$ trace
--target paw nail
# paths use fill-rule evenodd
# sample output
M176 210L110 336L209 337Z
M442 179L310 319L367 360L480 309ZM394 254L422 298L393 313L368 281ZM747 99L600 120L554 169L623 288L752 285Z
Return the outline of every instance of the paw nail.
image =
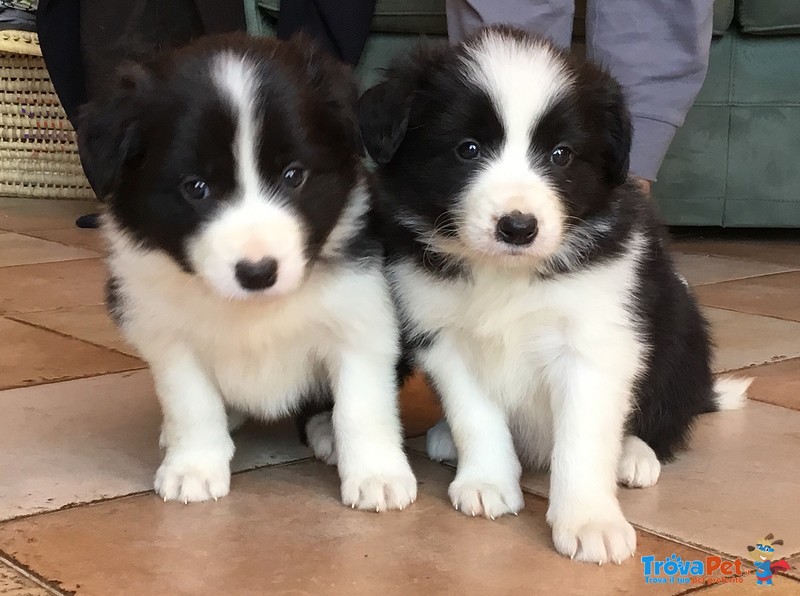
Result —
M495 519L496 518L492 515L490 515L490 518L493 522Z

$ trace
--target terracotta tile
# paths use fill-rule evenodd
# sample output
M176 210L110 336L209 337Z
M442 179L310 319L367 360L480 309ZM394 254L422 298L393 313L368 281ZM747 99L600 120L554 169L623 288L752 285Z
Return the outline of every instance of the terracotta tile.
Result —
M91 305L64 308L54 311L46 311L13 315L14 319L25 321L96 344L107 347L132 356L137 356L136 350L122 336L119 330L109 317L104 305Z
M682 239L676 240L671 243L673 249L683 252L712 255L787 265L793 268L800 268L800 239L790 239L772 240L754 235L750 238Z
M101 233L96 229L82 229L72 225L71 227L25 232L29 235L56 242L70 246L82 248L94 251L103 254L107 254L107 248Z
M622 507L631 522L661 535L677 537L683 542L708 548L718 552L750 559L746 547L760 536L772 532L785 539L785 553L800 552L800 516L788 514L795 504L788 506L787 499L800 494L800 469L794 463L800 460L800 413L751 400L742 410L713 413L699 417L689 450L678 456L677 460L664 466L657 486L640 490L619 489ZM546 495L548 490L547 475L541 472L525 472L522 485L535 494Z
M732 583L717 585L701 590L697 592L698 596L738 596L742 595L746 596L763 595L765 591L771 596L797 596L800 592L800 583L789 578L775 576L773 580L773 585L769 586L765 585L760 586L756 585L756 580L755 575L751 575L744 577L742 583Z
M795 358L776 363L747 368L737 372L737 373L754 379L749 391L749 398L800 411L800 359Z
M11 266L89 258L98 256L99 254L78 248L69 247L56 243L15 233L0 233L0 267L6 267Z
M686 278L690 285L699 285L772 274L791 270L791 267L783 265L697 254L677 253L672 256L680 273Z
M3 340L0 344L0 389L33 385L45 382L49 382L140 368L143 364L139 360L45 330L0 317L0 336Z
M0 269L0 288L4 288L0 296L0 312L13 313L23 313L52 310L68 307L103 304L104 291L107 275L106 267L101 258L80 260L10 267Z
M400 403L401 415L406 437L412 437L423 434L441 418L442 412L437 398L426 382L421 374L416 374L407 381L400 394Z
M43 587L33 580L7 565L0 560L0 594L4 596L51 596L58 593Z
M354 511L339 504L339 483L334 469L312 461L235 476L231 496L214 503L191 505L165 504L150 494L7 523L0 526L0 541L14 557L49 577L58 577L67 589L80 585L80 596L115 594L336 594L526 594L530 593L611 594L641 594L645 587L641 563L635 559L601 567L575 562L555 554L544 518L545 502L535 497L527 497L527 509L519 516L493 521L468 518L452 510L445 493L450 471L417 457L412 461L421 482L419 501L406 511L377 514ZM705 556L699 551L640 532L640 552L662 558L674 552L690 558ZM667 594L679 592L675 586L646 586L648 593Z
M0 468L3 472L3 483L0 487L0 520L61 508L68 505L151 490L153 478L162 456L158 446L158 437L161 417L149 372L143 370L74 381L0 392ZM250 423L234 434L237 451L232 465L234 470L243 470L300 459L310 455L309 450L300 444L293 422L288 421L267 427Z
M81 215L93 212L97 212L99 208L97 203L84 201L29 199L0 198L0 229L21 232L40 230L64 228L73 226L76 218Z
M800 356L800 323L713 308L702 309L711 324L713 338L716 346L714 368L715 372L728 371L754 365L772 362Z
M786 273L733 281L699 287L694 291L702 304L747 313L764 315L796 321L800 321L800 272Z
M800 556L797 556L788 560L788 563L791 565L792 569L783 573L788 576L796 579L800 580Z

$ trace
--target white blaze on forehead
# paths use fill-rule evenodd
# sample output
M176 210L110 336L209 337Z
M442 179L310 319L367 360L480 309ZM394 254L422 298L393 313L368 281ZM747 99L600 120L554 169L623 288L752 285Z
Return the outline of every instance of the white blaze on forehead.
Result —
M262 180L258 171L257 148L258 127L255 117L254 107L258 96L258 84L254 65L244 56L229 52L217 56L213 64L212 77L222 95L228 102L236 119L236 131L233 146L234 155L237 166L237 178L245 200L262 195L264 191Z
M569 91L573 84L573 78L562 57L545 42L533 38L525 40L514 38L492 31L488 31L469 49L468 57L465 61L469 78L488 93L494 104L505 129L507 142L513 142L515 137L527 143L531 131L548 109Z

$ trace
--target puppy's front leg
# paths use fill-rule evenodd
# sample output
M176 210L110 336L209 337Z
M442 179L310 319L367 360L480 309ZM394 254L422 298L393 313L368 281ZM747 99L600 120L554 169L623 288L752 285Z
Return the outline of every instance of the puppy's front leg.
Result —
M152 361L151 366L163 414L161 445L167 450L164 459L156 474L154 490L166 500L177 500L185 503L219 498L228 494L230 485L230 461L235 450L227 428L227 417L223 401L191 352L181 347L171 347Z
M421 355L421 362L439 392L458 452L457 474L448 491L454 507L468 515L482 515L491 519L509 513L516 513L524 507L524 501L520 485L521 467L517 457L505 415L501 408L483 393L461 356L455 343L444 337L439 337L430 348Z
M560 553L579 560L602 564L611 561L618 563L634 554L636 546L635 531L625 518L617 501L616 472L621 450L624 422L628 412L632 381L619 368L592 361L579 353L564 354L548 372L554 425L554 445L551 462L550 498L547 519L552 527L554 544Z
M378 511L389 509L403 509L416 499L417 485L403 448L402 433L397 404L397 393L393 358L380 354L371 354L355 348L346 348L341 352L339 369L334 372L334 405L332 419L343 503L359 509Z

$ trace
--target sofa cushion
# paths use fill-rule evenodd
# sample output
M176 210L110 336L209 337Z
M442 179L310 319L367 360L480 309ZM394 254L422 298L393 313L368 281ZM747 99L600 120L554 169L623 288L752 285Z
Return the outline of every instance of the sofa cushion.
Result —
M737 18L743 32L751 34L770 35L800 34L800 1L796 0L737 0Z
M371 24L372 32L389 33L407 33L433 35L447 35L445 0L376 0L374 15ZM270 18L277 19L281 0L257 0L257 4Z
M722 35L730 27L734 17L734 0L714 0L713 17L713 34L716 36Z

